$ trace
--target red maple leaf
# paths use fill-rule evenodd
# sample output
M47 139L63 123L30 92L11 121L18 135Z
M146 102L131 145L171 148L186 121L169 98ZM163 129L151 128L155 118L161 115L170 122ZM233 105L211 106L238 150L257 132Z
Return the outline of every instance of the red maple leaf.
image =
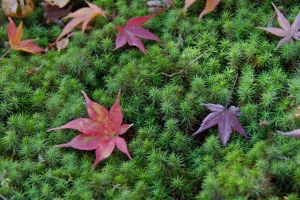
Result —
M232 106L229 108L225 108L224 106L217 104L203 104L206 108L213 112L208 115L203 121L200 127L193 135L194 136L215 125L218 124L218 130L223 144L226 145L227 141L228 141L233 129L238 132L246 138L248 138L248 137L243 127L237 118L237 116L240 116L241 114L238 107Z
M264 30L273 34L280 37L283 37L279 42L275 50L285 43L289 42L293 42L295 40L300 40L300 30L299 32L300 24L300 11L299 13L295 19L292 25L291 26L289 22L273 3L272 4L276 11L277 17L278 22L282 29L278 28L270 28L256 27L263 30Z
M90 100L86 93L82 91L86 101L87 108L88 114L91 118L80 118L72 121L62 126L57 128L53 128L49 130L70 129L74 129L80 131L82 133L69 142L65 144L55 145L58 147L71 147L76 149L85 150L96 150L96 159L93 165L94 169L98 162L110 156L115 147L115 146L124 153L131 159L131 157L127 149L127 146L125 140L118 136L125 133L133 124L122 124L123 119L123 115L121 110L119 101L120 93L118 95L116 100L114 104L109 111L105 108L97 103Z
M127 43L131 46L135 46L139 48L146 55L146 51L144 46L140 39L141 38L162 42L159 38L147 30L143 28L139 27L144 25L147 21L153 18L155 16L141 16L143 17L138 17L129 19L126 24L125 27L117 26L117 29L119 33L118 36L117 34L115 50L123 46Z

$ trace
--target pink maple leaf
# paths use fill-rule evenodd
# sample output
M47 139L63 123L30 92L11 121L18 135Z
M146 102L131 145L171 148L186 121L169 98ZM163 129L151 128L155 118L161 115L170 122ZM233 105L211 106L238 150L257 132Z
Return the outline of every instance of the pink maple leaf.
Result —
M300 30L299 32L300 24L300 11L299 13L296 17L292 25L290 25L289 21L288 21L276 6L272 3L273 6L276 12L277 17L279 24L281 28L270 28L256 27L258 28L266 31L282 38L277 45L275 50L277 49L285 43L290 42L294 42L294 40L300 40Z
M49 130L70 129L74 129L79 131L82 133L69 142L65 144L56 145L56 147L71 147L76 149L85 150L96 150L96 158L93 165L93 168L102 160L110 156L116 146L121 151L124 153L131 159L125 140L118 136L125 133L133 124L122 124L123 119L123 115L121 110L119 101L120 97L120 92L118 95L116 100L114 104L109 111L105 108L97 103L90 100L86 93L82 91L85 98L88 114L90 118L80 118L72 121L62 126L57 128L53 128Z
M142 26L149 20L153 18L155 16L141 16L143 17L138 17L129 19L126 24L125 27L117 26L117 30L119 33L117 36L115 45L115 50L123 46L127 43L131 46L135 46L139 48L146 55L146 51L144 46L140 38L142 38L162 42L159 38L147 30L141 27Z

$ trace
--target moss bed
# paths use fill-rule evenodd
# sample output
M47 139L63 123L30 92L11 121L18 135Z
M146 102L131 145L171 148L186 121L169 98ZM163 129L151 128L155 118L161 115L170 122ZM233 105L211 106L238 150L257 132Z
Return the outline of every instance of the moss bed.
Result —
M117 13L116 19L97 17L94 21L94 27L82 35L79 29L71 39L66 50L50 51L41 55L33 55L12 50L7 57L0 61L0 199L118 199L122 200L149 199L213 199L284 199L295 200L300 198L300 139L277 134L276 131L288 131L299 128L300 123L293 116L300 101L300 42L285 45L274 51L280 38L255 27L279 26L277 20L271 20L274 12L271 2L275 3L291 23L300 11L300 2L296 0L223 0L217 8L198 22L197 17L205 4L204 0L197 0L184 16L182 8L185 1L175 0L173 7L149 21L144 27L162 39L165 44L143 40L147 51L147 57L135 47L126 47L113 51L117 34L116 25L124 25L130 17L149 15L145 0L96 0L91 2L102 7L108 14ZM80 132L71 130L46 131L80 117L88 117L83 96L80 91L84 90L91 99L108 108L112 106L120 87L122 91L121 104L125 122L135 124L124 136L133 159L129 160L121 151L115 150L111 156L98 164L94 171L91 166L94 161L94 151L81 151L69 148L54 148L58 144L66 143ZM242 114L239 118L249 137L248 141L237 133L232 134L226 147L222 146L216 126L195 137L190 136L199 128L202 121L210 112L201 103L226 104L237 75L238 77L229 105L240 107ZM63 29L57 25L44 23L42 9L38 5L32 14L23 19L24 38L39 38L36 44L46 47L55 40ZM8 20L0 10L0 56L8 50L5 44L8 40L6 31ZM75 1L74 9L86 6L85 1ZM14 20L18 25L21 20Z

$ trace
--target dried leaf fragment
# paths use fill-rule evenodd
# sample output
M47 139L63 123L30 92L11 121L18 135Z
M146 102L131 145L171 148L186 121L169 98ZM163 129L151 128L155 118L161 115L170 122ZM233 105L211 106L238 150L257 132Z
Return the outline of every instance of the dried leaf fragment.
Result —
M148 10L151 14L156 15L160 13L165 11L165 10L170 8L173 4L172 0L151 0L153 1L149 1L146 3L150 8Z
M69 0L46 0L44 1L53 6L58 6L60 8L64 7L66 5L71 1Z
M297 111L297 113L293 116L296 118L300 118L300 106L298 106Z
M56 46L59 52L61 49L65 49L67 47L69 40L68 38L65 38L61 40L57 42L56 41Z
M4 11L5 15L9 17L22 18L26 16L33 11L34 7L34 2L31 0L2 0L1 5L2 3L2 8Z

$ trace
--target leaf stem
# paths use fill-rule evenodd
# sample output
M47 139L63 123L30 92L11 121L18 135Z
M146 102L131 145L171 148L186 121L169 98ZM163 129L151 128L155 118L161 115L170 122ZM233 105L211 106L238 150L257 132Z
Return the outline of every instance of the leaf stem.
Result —
M12 50L11 48L1 56L0 61Z
M229 95L228 98L227 102L225 107L227 108L230 101L232 97L232 94L237 82L239 75L237 72L234 83L231 90Z

